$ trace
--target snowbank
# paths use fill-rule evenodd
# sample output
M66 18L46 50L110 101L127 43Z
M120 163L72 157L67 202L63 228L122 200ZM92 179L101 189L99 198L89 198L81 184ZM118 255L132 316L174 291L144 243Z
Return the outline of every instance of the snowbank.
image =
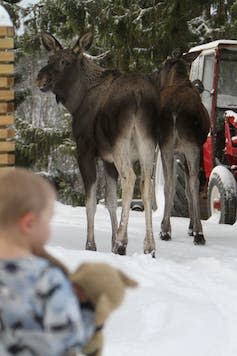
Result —
M127 256L119 256L111 254L111 232L108 212L103 206L98 206L95 223L95 233L97 245L99 252L84 251L86 236L86 216L84 208L72 208L58 203L52 225L52 238L48 249L72 269L84 261L104 261L120 268L129 274L139 282L139 288L128 292L122 307L113 314L105 328L105 348L104 356L172 356L237 356L236 330L237 326L237 226L219 225L206 221L203 222L204 233L207 240L207 246L194 246L191 238L187 236L188 219L180 218L172 218L173 239L169 242L161 241L157 238L159 231L161 218L158 214L154 214L154 230L157 246L157 259L153 259L149 256L142 253L144 233L144 213L131 211L128 232L129 239Z

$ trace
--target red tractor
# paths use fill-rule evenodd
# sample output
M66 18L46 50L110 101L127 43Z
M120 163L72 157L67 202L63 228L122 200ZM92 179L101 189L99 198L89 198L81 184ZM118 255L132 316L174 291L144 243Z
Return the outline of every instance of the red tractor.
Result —
M212 217L212 219L219 223L234 224L236 220L237 206L237 41L227 40L218 40L204 45L193 47L189 52L202 51L192 64L190 72L190 79L200 92L202 101L209 113L211 122L211 128L206 142L203 147L203 152L200 164L200 196L201 214L202 218ZM185 186L183 168L183 158L177 155L176 164L176 190L172 215L177 216L188 216L188 207L185 192ZM157 167L156 201L159 202L161 198L162 175L160 158L158 156Z

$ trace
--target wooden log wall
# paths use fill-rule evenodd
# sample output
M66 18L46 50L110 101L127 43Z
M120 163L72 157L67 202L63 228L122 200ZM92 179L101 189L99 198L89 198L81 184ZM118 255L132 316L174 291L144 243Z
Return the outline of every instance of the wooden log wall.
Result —
M14 36L13 27L9 26L0 26L0 172L14 166L15 162L15 157L14 152L15 148L15 144L14 140L15 132L13 128L14 120L13 111L14 113L14 54L13 49L14 47L13 34Z

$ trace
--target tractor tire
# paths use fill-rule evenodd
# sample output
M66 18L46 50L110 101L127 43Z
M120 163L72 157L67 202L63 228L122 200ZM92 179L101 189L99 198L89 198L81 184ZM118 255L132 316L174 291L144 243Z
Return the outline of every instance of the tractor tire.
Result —
M222 166L218 166L213 169L209 179L208 190L208 215L216 222L222 224L234 224L236 220L237 194L236 182L232 174L226 167Z
M186 197L185 188L185 159L183 155L181 154L176 154L175 157L176 174L175 191L174 196L173 205L171 213L171 216L182 217L189 217L188 201Z

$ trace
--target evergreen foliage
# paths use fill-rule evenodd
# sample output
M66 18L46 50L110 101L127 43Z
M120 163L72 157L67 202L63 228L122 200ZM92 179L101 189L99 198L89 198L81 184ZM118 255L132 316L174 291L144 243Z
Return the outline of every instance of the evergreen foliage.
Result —
M237 0L231 0L169 0L165 1L153 0L72 0L39 0L39 2L28 9L31 16L27 18L24 42L26 49L34 50L40 46L40 30L46 30L57 35L67 46L80 35L89 30L93 32L95 38L91 54L98 55L104 52L108 54L103 62L103 64L123 70L134 70L151 71L175 48L180 47L184 51L188 50L191 46L227 36L237 37L236 16Z
M66 131L59 130L54 128L44 128L35 127L24 120L23 120L16 116L15 122L17 131L16 150L16 164L21 166L22 165L30 167L35 164L34 160L38 154L38 157L36 165L38 170L47 169L48 163L47 159L50 154L59 146L62 153L73 154L71 153L75 150L75 146L69 138L70 134L70 130Z

